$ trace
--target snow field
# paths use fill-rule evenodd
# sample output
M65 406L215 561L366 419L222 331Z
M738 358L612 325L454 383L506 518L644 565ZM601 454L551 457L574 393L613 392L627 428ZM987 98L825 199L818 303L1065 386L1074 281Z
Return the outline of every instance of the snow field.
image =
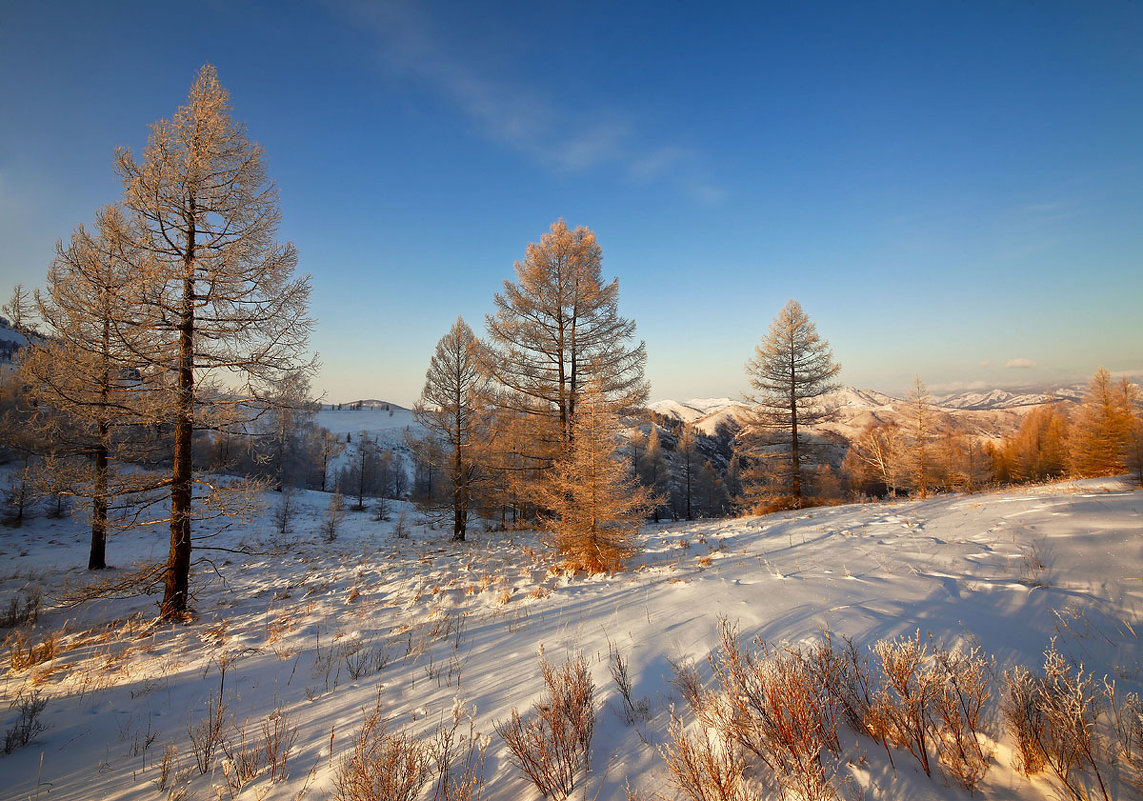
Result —
M428 738L459 703L488 742L486 799L538 798L512 764L493 724L529 707L544 688L536 660L540 647L554 665L575 654L585 655L595 681L596 723L586 797L624 798L624 785L673 797L661 754L672 713L689 722L692 715L672 682L675 665L690 659L706 682L720 617L738 623L743 639L795 644L815 638L824 627L868 647L880 639L930 632L945 645L980 645L1003 669L1020 663L1036 669L1051 637L1063 654L1130 690L1141 689L1143 653L1136 633L1143 603L1143 492L1123 490L1115 481L1086 481L981 495L815 509L754 518L647 526L643 551L625 572L610 576L565 576L534 532L474 532L467 543L451 544L448 531L431 529L408 504L392 502L390 521L375 521L370 513L348 512L337 541L325 543L318 534L328 495L298 492L299 513L285 543L272 526L273 496L265 517L221 534L221 545L246 545L256 554L215 553L194 572L196 621L182 627L154 623L155 598L104 600L69 609L60 600L79 586L129 571L136 562L161 559L167 550L165 531L142 531L110 539L108 560L122 569L95 577L85 571L87 542L82 520L35 520L21 530L0 530L0 606L29 586L42 587L45 607L31 638L55 637L55 658L17 670L4 651L0 722L6 730L18 716L12 704L36 691L49 702L40 716L47 727L30 745L0 758L0 798L153 799L171 795L157 789L164 762L187 798L325 798L366 712L378 706L391 725ZM205 774L198 774L189 732L206 718L224 698L224 732L235 755L278 715L298 732L281 782L264 771L238 790L227 783L235 761L221 753ZM876 743L847 735L853 741L848 769L870 798L951 799L969 796L938 777L926 778L908 754L895 751L893 769ZM1045 779L1026 779L1011 768L1011 743L1001 739L981 797L1027 799L1053 797ZM627 725L609 668L612 647L629 662L633 697L647 704L647 718ZM409 540L394 538L395 518L404 509L412 526Z

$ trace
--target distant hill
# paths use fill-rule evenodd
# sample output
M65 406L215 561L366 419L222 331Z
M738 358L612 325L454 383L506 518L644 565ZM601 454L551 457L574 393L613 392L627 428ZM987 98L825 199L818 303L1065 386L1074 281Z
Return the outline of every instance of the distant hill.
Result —
M354 410L365 410L398 411L411 412L407 408L391 402L375 399L360 399L362 400L351 401L338 404L323 404L323 409L351 411Z
M1083 384L1023 390L1001 389L934 395L933 402L938 414L961 429L983 439L998 439L1016 430L1024 416L1033 409L1046 403L1074 403L1083 398ZM826 404L838 409L834 421L810 428L808 433L831 439L837 436L850 440L870 423L900 421L906 416L906 401L877 391L846 386L825 397ZM691 424L697 431L712 436L719 432L736 431L746 422L749 404L727 398L705 398L686 401L664 400L649 404L650 411Z
M11 361L18 350L26 345L28 341L26 337L21 333L12 328L9 321L5 317L0 317L0 361Z

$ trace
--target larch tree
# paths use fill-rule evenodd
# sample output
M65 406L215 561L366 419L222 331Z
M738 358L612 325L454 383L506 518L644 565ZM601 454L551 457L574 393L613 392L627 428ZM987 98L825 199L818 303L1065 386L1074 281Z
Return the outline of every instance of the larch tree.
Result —
M919 377L915 377L912 387L906 397L906 421L903 427L903 434L905 445L906 476L911 489L923 499L927 497L929 488L934 482L937 470L933 445L937 438L937 420L930 393Z
M100 210L93 230L80 226L67 244L57 243L55 258L48 271L45 291L36 293L34 306L48 336L31 342L21 362L21 376L29 388L29 400L38 411L31 422L52 445L55 468L50 479L56 492L91 499L91 530L88 569L105 569L108 527L130 525L134 515L114 515L111 506L152 489L155 481L137 471L116 470L116 463L138 461L132 430L155 419L150 395L138 379L138 352L149 347L153 332L133 314L142 285L145 256L133 245L127 219L120 207L109 206Z
M637 532L650 507L660 502L647 488L640 486L630 474L626 458L619 451L619 421L612 404L595 380L591 380L581 395L568 450L555 462L547 480L540 485L539 502L547 511L542 518L546 529L552 533L559 553L574 567L594 571L614 571L621 567L622 559L632 552Z
M139 161L126 149L117 150L116 167L124 186L124 202L139 233L138 244L149 256L141 314L154 321L162 342L144 352L146 380L164 389L168 399L166 413L174 434L170 488L170 542L161 615L170 620L187 612L192 549L192 520L201 506L214 514L232 513L219 494L204 487L208 494L195 501L196 473L192 457L192 437L199 430L241 430L261 411L287 377L312 370L316 363L307 353L312 321L308 315L310 278L296 276L297 253L292 245L275 242L280 216L277 186L266 177L262 148L248 138L245 126L232 118L229 98L211 65L203 66L184 104L175 114L154 124Z
M775 487L793 508L801 508L805 499L802 458L806 447L805 428L831 419L833 412L824 402L824 396L838 388L839 384L834 380L840 370L828 342L819 336L815 325L796 300L791 299L773 320L769 329L746 366L752 392L746 399L755 404L748 419L747 443L755 458L763 458L764 446L777 444L782 447L781 461L785 462L785 469L774 471Z
M469 326L459 317L448 332L438 343L430 361L421 395L413 410L416 420L429 432L429 436L439 438L447 446L439 452L448 459L443 471L451 487L453 519L453 540L464 541L466 534L468 516L478 469L477 442L482 399L486 397L485 380L478 365L479 341Z
M670 468L662 446L657 427L653 423L644 448L643 456L640 463L639 478L642 484L652 496L658 499L652 510L653 518L656 523L660 521L663 500L669 489Z
M604 281L602 274L602 253L594 235L586 226L570 229L561 218L537 243L528 244L524 261L515 263L516 282L504 281L503 292L494 296L496 312L487 317L487 339L481 362L486 372L504 391L501 395L506 410L533 420L535 456L549 460L565 450L573 435L573 421L583 388L591 380L597 384L599 396L616 411L641 405L648 395L643 373L646 357L644 342L635 343L635 323L618 315L618 280Z
M677 458L677 474L676 479L679 491L682 496L685 519L689 520L693 519L692 503L699 456L695 434L693 429L684 423L681 428L676 449Z
M1115 475L1124 471L1127 467L1124 457L1132 438L1132 431L1139 402L1139 390L1124 378L1116 382L1108 370L1100 367L1089 383L1083 402L1075 416L1071 432L1071 448L1070 461L1072 474L1082 477L1091 477Z
M1023 419L1017 432L1003 440L996 461L996 472L999 479L1012 482L1040 481L1064 476L1068 467L1069 417L1059 403L1036 407Z

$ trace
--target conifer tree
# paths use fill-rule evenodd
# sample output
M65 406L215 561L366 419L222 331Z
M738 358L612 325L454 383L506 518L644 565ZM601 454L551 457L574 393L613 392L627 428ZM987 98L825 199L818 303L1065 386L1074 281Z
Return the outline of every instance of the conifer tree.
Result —
M652 424L645 447L640 467L640 480L644 487L655 497L661 499L652 508L653 517L655 522L659 522L661 515L661 500L666 493L669 483L669 466L661 444L658 428Z
M693 429L684 423L681 428L676 449L677 458L676 463L678 474L676 478L683 501L683 509L687 520L693 519L692 502L699 455L695 435Z
M1124 378L1116 382L1108 371L1102 367L1097 370L1088 386L1083 402L1075 417L1072 429L1070 462L1072 474L1082 477L1093 477L1115 475L1126 470L1124 455L1132 436L1132 430L1139 400L1139 390Z
M646 358L644 342L634 343L635 323L618 315L618 280L605 282L602 276L602 253L594 234L584 226L571 230L561 218L536 242L528 245L524 261L515 263L516 282L505 281L503 292L495 294L496 313L487 317L487 347L481 357L485 371L502 389L501 408L531 419L534 457L552 458L570 443L577 404L587 382L595 381L600 397L617 411L639 405L646 400L647 388L642 376Z
M477 476L477 440L480 405L487 394L484 379L478 367L479 342L469 326L459 316L449 331L438 343L431 359L420 398L414 407L414 416L431 435L443 441L448 461L444 471L452 488L453 540L465 540L469 509Z
M140 161L124 149L117 150L116 165L124 185L124 202L139 233L138 246L149 254L146 290L139 313L155 321L160 343L143 354L147 381L164 389L168 399L165 414L174 431L170 493L170 546L161 611L164 618L175 619L187 612L192 548L192 520L198 507L214 514L233 513L218 494L194 501L195 472L191 443L196 430L240 429L274 396L285 377L312 370L315 363L305 355L312 322L308 315L309 277L295 277L296 250L274 241L280 219L277 186L266 177L262 148L247 137L245 126L232 119L229 98L211 65L203 66L184 105L170 118L154 123Z
M915 377L914 382L906 398L906 410L907 418L903 432L906 445L906 471L910 487L923 499L927 497L928 491L934 480L936 467L932 446L936 439L936 416L933 408L931 395L919 377Z
M49 335L31 342L21 364L21 376L29 388L29 401L38 411L29 421L52 446L54 468L49 480L55 491L91 499L91 529L88 569L105 569L108 528L116 524L109 515L112 505L153 488L155 481L137 472L116 470L115 463L139 459L131 429L156 419L152 393L139 381L138 367L142 364L136 354L150 347L155 332L137 314L138 297L145 279L145 255L133 244L127 218L119 207L109 206L99 210L93 231L80 226L66 245L57 242L55 259L49 269L44 293L36 292L34 306ZM119 516L118 525L128 527L134 517Z
M621 560L632 551L638 529L650 506L658 502L646 488L640 486L631 476L618 444L619 423L610 401L594 379L582 392L568 451L557 460L540 487L539 502L548 512L543 518L545 527L553 534L558 550L572 566L593 571L612 571L621 567Z
M827 421L834 413L823 402L823 397L840 386L834 380L841 368L834 361L829 343L818 335L816 327L797 301L791 299L774 319L767 333L757 347L755 356L746 363L749 381L754 392L746 398L756 405L748 420L750 431L744 436L751 454L759 458L767 445L780 444L785 452L785 469L772 471L778 491L788 496L788 503L794 508L802 507L804 499L802 455L806 448L804 427Z
M1035 408L1024 417L1016 434L1005 438L1000 448L998 463L998 479L1016 482L1040 481L1062 476L1067 472L1068 462L1069 420L1063 409L1056 403Z
M724 512L728 502L727 495L724 484L711 462L707 459L697 473L695 491L700 511L703 516L717 516Z

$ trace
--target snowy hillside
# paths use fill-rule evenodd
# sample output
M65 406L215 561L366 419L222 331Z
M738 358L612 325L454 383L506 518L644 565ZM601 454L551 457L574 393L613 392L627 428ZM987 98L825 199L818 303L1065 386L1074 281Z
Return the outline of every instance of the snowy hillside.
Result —
M344 404L340 410L323 405L322 409L316 414L315 422L336 434L367 432L372 436L390 435L395 431L402 431L416 424L411 410L392 404L380 404L374 405L365 405L360 409L351 409L349 404Z
M18 669L4 653L0 723L6 731L18 721L14 701L42 694L44 731L27 746L0 758L0 799L157 799L186 787L186 799L327 798L365 712L379 706L391 729L426 738L458 708L488 740L486 800L539 798L511 762L493 724L529 707L541 690L537 651L557 664L570 654L584 654L594 680L596 721L586 796L622 800L625 786L674 797L658 747L667 743L671 713L694 719L673 683L674 665L693 662L705 682L720 616L738 623L744 640L758 635L775 644L801 642L826 628L867 648L877 639L923 632L946 644L979 645L997 659L997 673L1018 663L1036 667L1052 637L1063 654L1130 691L1143 683L1138 611L1143 608L1143 493L1103 480L889 504L843 506L770 516L648 527L630 570L613 576L567 577L555 567L534 534L477 533L459 547L413 518L411 539L394 538L395 523L350 514L333 544L319 541L318 527L328 496L300 492L304 510L284 543L265 520L227 531L228 547L245 544L253 554L216 554L220 575L200 566L194 574L196 621L181 627L154 623L155 598L99 601L71 609L61 602L92 581L109 580L166 552L163 530L111 538L108 559L121 569L96 577L76 567L87 560L81 521L37 519L21 530L0 530L0 608L27 588L42 588L45 606L29 642L54 637L53 657ZM870 799L969 799L969 795L938 776L927 778L907 752L894 750L894 768L877 742L861 740L842 768ZM260 772L245 786L227 786L244 742L260 741L262 723L297 726L284 782ZM1056 797L1044 778L1027 779L1011 768L1012 741L1002 737L978 797L1023 800ZM222 695L227 748L200 774L191 737ZM646 714L628 725L609 671L609 648L616 648L630 664L633 696L646 702Z
M956 423L963 429L985 438L997 439L1016 430L1024 415L1033 408L1044 403L1074 400L1082 396L1082 387L1063 387L1050 391L1017 393L999 389L985 392L933 396L932 402L939 414ZM834 434L850 440L866 426L874 423L899 422L907 415L906 401L876 391L845 386L823 398L823 404L836 410L835 418L830 422L808 429L811 434L824 435ZM704 434L713 435L722 427L737 430L747 419L750 407L744 402L724 398L686 401L662 400L649 404L649 410L686 422Z

